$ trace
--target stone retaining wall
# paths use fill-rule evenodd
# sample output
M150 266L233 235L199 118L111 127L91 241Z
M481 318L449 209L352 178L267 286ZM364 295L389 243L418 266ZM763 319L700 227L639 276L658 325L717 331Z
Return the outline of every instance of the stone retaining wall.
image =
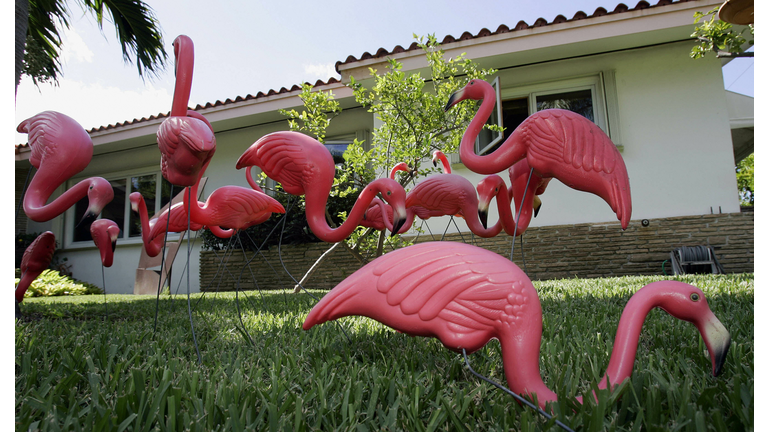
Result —
M627 230L622 232L619 223L585 224L565 225L529 228L523 237L522 246L519 238L515 245L514 262L523 267L523 251L526 271L533 280L577 277L581 278L665 274L662 266L674 248L709 244L713 247L720 262L727 273L754 272L754 212L652 219L645 228L639 220L632 221ZM295 283L283 269L275 246L251 261L250 268L255 276L255 283L247 267L242 273L240 289L292 289ZM226 256L223 252L204 251L201 255L200 276L201 291L234 290L234 282L243 268L243 254L239 251L227 259L227 271L219 271L224 277L216 276L219 261L217 256ZM343 247L339 247L326 258L305 287L315 289L330 289L362 265ZM325 242L301 245L285 245L281 247L283 263L296 280L300 279L320 255L332 245ZM490 239L484 239L465 233L448 235L446 240L469 242L505 256L509 255L512 246L511 237L503 234ZM672 274L671 264L666 261L665 268L667 274ZM420 236L418 242L431 240L430 236Z

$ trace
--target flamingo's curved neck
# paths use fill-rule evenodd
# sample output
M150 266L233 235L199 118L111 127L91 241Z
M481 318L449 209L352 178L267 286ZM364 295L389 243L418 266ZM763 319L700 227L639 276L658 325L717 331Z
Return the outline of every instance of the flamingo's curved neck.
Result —
M335 229L330 227L325 217L325 213L328 194L306 193L306 215L308 224L314 234L323 241L334 243L339 242L347 238L358 225L376 194L380 183L376 180L366 186L360 194L344 223Z
M480 237L487 238L495 237L497 235L501 232L503 225L500 218L492 227L485 229L481 223L477 211L477 204L469 211L464 211L463 214L465 221L470 230L476 235Z
M637 291L630 299L621 315L608 368L598 387L602 389L607 388L608 379L613 387L630 377L634 364L642 326L650 310L658 305L658 300L653 290L645 290ZM544 384L541 377L539 367L539 361L541 337L540 324L538 330L529 331L528 337L535 339L521 343L522 338L504 337L501 341L505 375L510 389L518 394L529 394L536 393L540 407L544 408L546 402L557 401L557 395ZM536 349L529 349L535 343ZM581 403L583 396L577 398Z
M171 116L187 116L187 107L191 91L194 62L194 46L191 40L185 36L179 36L174 43L174 50L176 58L176 77L173 101L172 103Z
M391 219L389 218L389 214L387 211L387 204L378 198L374 198L372 203L379 206L382 216L383 223L386 229L392 232L393 228L393 224ZM400 229L398 233L404 233L408 231L412 226L414 220L415 214L415 207L411 207L406 209L406 219L403 225Z
M480 156L476 154L474 150L476 139L495 107L496 101L495 93L492 87L488 86L484 91L482 102L476 114L471 121L462 138L459 148L460 157L463 164L472 171L479 174L493 174L502 171L511 166L507 157L502 157L502 148L497 149L492 155ZM501 147L506 147L512 144L513 134Z
M137 203L137 209L139 216L142 229L141 232L145 250L150 257L157 256L161 251L163 239L160 235L164 232L167 220L166 221L167 214L163 214L157 218L152 222L149 221L148 213L144 198L139 193ZM161 230L162 228L162 232L157 232Z
M74 205L82 198L87 196L93 178L84 179L58 197L50 203L46 205L47 201L59 184L54 184L46 183L46 176L40 176L40 171L33 178L25 195L23 203L24 211L28 218L37 222L42 222L50 220L63 213L69 208Z
M503 181L499 184L499 193L496 195L497 207L499 215L499 219L502 224L503 229L505 233L511 236L514 236L516 222L511 207L511 203L509 191Z

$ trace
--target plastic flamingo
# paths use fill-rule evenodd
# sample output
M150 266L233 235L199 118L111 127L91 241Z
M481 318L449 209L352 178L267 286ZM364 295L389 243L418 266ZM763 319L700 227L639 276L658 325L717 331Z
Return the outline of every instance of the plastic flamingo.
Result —
M334 229L329 226L325 216L327 199L332 188L335 168L330 152L318 141L301 133L289 131L282 131L265 135L249 147L238 160L236 167L240 169L249 166L258 166L269 177L280 183L286 192L297 196L306 195L306 214L309 227L316 236L326 242L338 242L348 237L358 225L376 194L380 193L394 210L394 232L400 229L406 218L405 201L405 192L400 184L389 178L375 180L364 188L343 224Z
M182 232L187 230L188 226L188 217L182 202L174 204L170 209L170 221L168 218L168 209L164 210L161 214L149 220L146 204L142 195L138 192L134 192L129 195L132 210L138 214L141 222L142 230L142 238L147 255L151 257L157 256L161 252L166 228L168 226L168 232ZM235 231L231 229L224 229L214 226L209 228L215 236L222 238L228 238L232 236ZM190 221L189 230L196 231L205 228L203 225Z
M463 137L460 146L460 157L466 168L480 174L495 174L510 167L525 158L536 174L543 178L555 177L571 188L596 194L608 203L621 222L622 228L626 229L631 217L631 198L628 174L622 157L608 136L592 122L581 116L568 110L550 109L536 112L519 125L504 143L490 155L478 156L473 152L475 140L495 105L495 92L489 83L476 78L450 97L445 110L466 99L482 100L482 104Z
M439 242L431 242L400 249L379 257L351 275L332 290L311 310L302 327L306 330L317 324L349 315L366 316L402 332L412 335L436 337L450 350L475 352L494 337L500 341L505 373L509 388L514 392L531 397L536 393L540 407L557 399L557 395L545 385L540 375L539 360L542 331L542 312L537 292L529 279L515 264L495 253L470 245L459 243L447 247ZM676 281L659 281L645 286L631 297L622 314L607 371L599 385L601 389L607 388L607 379L614 386L631 376L643 321L652 308L659 307L678 319L692 322L701 333L711 357L713 375L718 375L722 369L730 343L730 335L710 309L701 289Z
M15 296L17 307L23 300L25 293L33 281L49 266L55 250L55 237L52 232L46 231L38 236L27 248L23 254L20 266L21 276L20 281L15 290Z
M202 206L196 199L190 206L189 197L190 192L185 193L183 199L184 210L190 212L190 220L201 225L224 227L236 230L241 230L263 222L270 217L272 213L285 213L284 207L272 197L260 191L239 186L227 185L213 191ZM199 181L190 188L192 196L197 196Z
M443 168L443 173L450 174L452 173L451 168L450 162L448 161L447 157L443 152L439 150L435 150L433 153L433 159L432 157L433 166L437 167L437 160L441 161Z
M473 185L464 177L454 174L440 174L431 176L418 184L409 192L406 198L406 207L419 206L427 210L428 214L420 218L425 219L430 217L461 214L470 230L476 235L486 238L493 237L499 234L502 228L500 221L490 228L486 228L485 219L481 219L479 213L480 209L476 191Z
M116 246L116 242L120 232L120 229L115 221L107 219L98 219L91 224L90 228L90 232L94 242L99 250L102 263L104 267L112 267L114 253Z
M46 204L53 192L68 179L80 172L90 163L93 151L92 141L82 126L70 117L56 111L45 111L21 122L17 128L18 132L27 134L31 151L30 162L37 170L24 197L23 206L26 215L35 222L48 221L63 213L82 198L88 196L89 205L80 223L91 223L114 196L113 188L108 181L100 177L93 177L81 181L50 203Z
M478 209L480 218L485 226L487 218L487 211L490 205L491 200L496 196L499 216L503 229L509 236L519 236L524 233L530 221L531 212L537 212L539 204L535 203L538 199L536 190L529 190L529 195L533 197L530 201L527 194L525 202L529 206L523 208L520 218L525 223L516 223L511 207L511 198L512 194L501 177L495 174L486 177L478 183L477 188L479 199ZM525 180L527 180L527 171Z
M211 125L203 116L187 108L190 96L194 63L194 48L192 40L183 34L175 39L173 44L176 61L175 71L176 79L172 107L169 118L165 119L161 124L157 134L158 145L161 153L161 167L162 175L172 184L182 186L191 186L197 181L199 173L215 152L216 142Z
M527 160L523 159L509 168L509 176L511 185L508 192L510 199L514 198L515 208L515 213L520 215L517 221L517 231L518 235L522 234L528 227L532 218L536 216L541 206L541 202L539 196L544 193L548 185L552 178L543 178L535 172L532 173Z

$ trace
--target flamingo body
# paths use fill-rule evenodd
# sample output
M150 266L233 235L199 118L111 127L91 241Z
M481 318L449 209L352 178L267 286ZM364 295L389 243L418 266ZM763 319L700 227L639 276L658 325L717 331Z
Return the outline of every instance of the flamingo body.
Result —
M191 186L197 181L199 173L215 153L216 143L211 125L203 116L187 108L190 96L194 63L194 45L191 39L185 35L180 35L173 41L176 63L175 70L176 78L173 101L170 116L162 122L157 133L158 146L161 153L161 171L164 178L174 185L185 186Z
M304 330L327 321L350 315L366 316L402 332L412 335L436 337L450 350L474 352L495 337L500 341L505 373L509 388L517 393L531 396L536 393L541 408L558 396L545 386L540 375L539 360L542 330L542 312L537 292L525 273L513 263L497 254L471 245L456 243L449 248L439 241L414 245L388 253L365 265L334 288L311 310L303 325ZM645 286L631 298L622 314L609 366L599 388L606 388L608 379L615 386L630 376L634 362L641 328L648 312L656 306L676 317L694 323L701 333L712 359L713 375L721 371L730 343L730 335L711 311L701 290L693 286L675 281L660 281Z
M270 217L272 213L285 213L284 207L272 197L261 192L243 187L230 185L221 187L213 191L202 206L197 202L189 204L188 193L184 194L183 208L190 212L190 220L200 225L225 227L236 230L241 230L263 222ZM197 195L197 183L192 188L192 194Z
M466 178L455 174L442 174L431 176L418 184L409 192L406 198L406 207L418 206L428 210L427 217L419 216L423 219L430 217L449 215L459 215L463 217L472 232L481 237L493 237L501 231L502 225L498 223L489 229L484 227L478 215L478 200L475 188Z
M344 223L336 229L329 228L325 215L327 200L333 184L335 168L331 154L322 143L304 134L291 131L281 131L266 135L255 142L243 153L237 162L236 168L240 169L250 166L258 166L267 176L280 183L285 191L293 195L305 195L307 221L310 228L317 237L326 242L338 242L348 237L358 225L376 194L380 193L394 209L396 232L401 227L406 218L405 203L405 192L400 184L389 178L379 179L372 182L363 189Z
M23 254L20 266L21 276L20 281L15 290L16 303L21 303L27 290L31 284L44 270L48 268L52 259L55 249L55 237L52 232L46 231L38 236L27 248Z
M115 221L107 219L98 219L91 224L90 228L90 232L94 242L99 250L102 263L104 267L111 267L116 246L116 242L120 233L120 229Z
M113 198L114 193L109 182L99 176L83 180L50 203L45 204L58 187L85 168L91 162L93 151L93 144L89 136L82 126L69 116L55 111L45 111L23 121L17 127L18 132L27 134L31 151L30 162L37 170L30 183L23 201L23 207L26 214L31 220L38 222L48 221L63 213L83 197L88 196L89 204L83 219L94 219Z
M567 110L551 109L536 112L520 124L500 147L490 155L479 156L474 153L474 142L495 105L495 92L489 83L476 78L450 97L446 109L465 99L482 100L481 106L464 135L460 145L460 154L462 161L467 168L479 174L494 174L510 167L524 158L537 175L543 178L556 178L571 188L596 194L605 200L620 220L623 230L627 228L631 215L631 198L628 174L622 157L610 139L597 125L580 115Z

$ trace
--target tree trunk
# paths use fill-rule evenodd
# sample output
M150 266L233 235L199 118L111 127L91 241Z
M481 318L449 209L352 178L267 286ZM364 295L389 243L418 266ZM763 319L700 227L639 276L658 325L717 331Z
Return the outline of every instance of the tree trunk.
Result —
M28 28L29 8L29 0L15 0L15 95L17 92L20 80L24 62L24 53Z

